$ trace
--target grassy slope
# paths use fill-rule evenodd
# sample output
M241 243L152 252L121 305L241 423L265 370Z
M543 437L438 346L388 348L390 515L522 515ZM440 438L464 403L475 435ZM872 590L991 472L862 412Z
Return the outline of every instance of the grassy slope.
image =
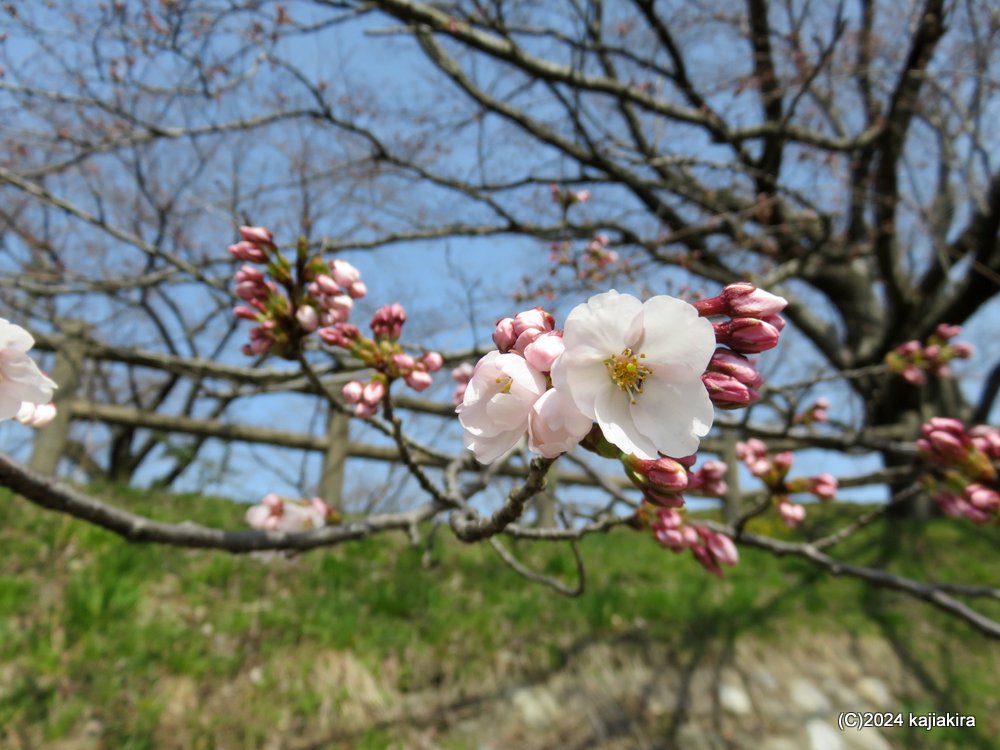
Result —
M79 736L90 721L102 747L154 748L165 705L158 690L170 679L192 679L208 693L245 676L255 664L283 665L266 673L259 700L225 709L193 709L191 742L207 747L221 735L237 746L255 746L290 715L305 722L323 699L294 675L308 670L316 652L325 649L347 650L402 691L490 678L497 652L516 644L519 675L558 666L572 643L640 628L646 637L672 642L747 637L776 644L791 634L846 630L886 635L898 642L922 672L927 694L901 709L975 713L981 727L952 738L963 747L986 747L998 732L997 649L965 626L921 604L818 573L804 563L744 550L742 563L721 582L704 573L687 555L676 556L628 530L587 540L580 546L590 573L585 596L571 601L523 580L501 564L487 546L463 547L439 533L430 569L400 538L370 540L272 563L214 553L128 545L107 533L36 509L8 494L0 494L4 523L0 530L0 728L0 741L33 745ZM999 531L939 520L922 529L896 524L888 546L885 526L877 525L838 552L859 563L887 560L894 570L917 577L996 584ZM148 496L118 490L116 503L169 520L193 519L236 528L241 525L241 509L229 503L191 496ZM513 544L521 557L549 574L572 575L573 562L564 546ZM829 529L854 511L830 508L811 510L809 525ZM374 731L352 747L382 747L391 734ZM756 530L789 535L764 520ZM1000 606L981 602L992 616L1000 618ZM947 730L936 731L935 741L948 740Z

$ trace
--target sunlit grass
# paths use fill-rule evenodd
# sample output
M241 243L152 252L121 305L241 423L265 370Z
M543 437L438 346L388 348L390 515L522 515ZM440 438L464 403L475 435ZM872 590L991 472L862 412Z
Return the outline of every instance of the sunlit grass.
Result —
M421 565L425 549L412 549L401 535L367 540L289 558L256 559L219 553L127 544L110 533L43 511L3 493L4 522L0 536L0 725L48 741L77 732L95 721L106 747L155 747L165 705L164 680L197 686L197 695L216 693L225 684L247 685L258 668L253 701L224 711L196 706L188 732L209 747L219 732L253 746L278 722L313 715L322 701L338 699L310 688L316 653L348 652L400 692L491 680L499 651L516 652L518 673L526 677L559 667L575 642L629 634L675 644L745 637L778 644L791 633L859 632L896 638L949 687L952 709L996 716L996 660L979 660L976 653L995 648L965 625L897 594L875 591L855 580L828 577L804 562L741 549L742 562L721 581L705 573L689 556L666 552L645 535L625 530L587 538L580 546L588 570L587 593L578 599L565 599L514 574L484 545L465 546L438 532L430 566ZM857 563L880 564L912 577L996 584L997 531L941 519L925 525L897 522L876 524L834 551ZM166 521L195 520L239 529L243 509L222 500L114 490L115 503ZM570 579L576 568L565 545L508 541L511 550L537 570ZM814 506L804 530L792 532L766 518L754 522L754 530L794 538L810 531L826 532L860 512L856 508ZM385 736L376 728L348 746L385 747ZM1000 618L997 602L976 602L986 612ZM965 747L978 746L964 733Z

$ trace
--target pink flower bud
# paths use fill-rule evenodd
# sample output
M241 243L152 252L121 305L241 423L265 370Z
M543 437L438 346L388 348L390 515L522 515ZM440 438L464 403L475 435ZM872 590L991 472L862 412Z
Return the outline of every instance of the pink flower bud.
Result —
M540 333L553 330L554 326L554 319L552 315L540 307L536 307L529 310L518 313L513 319L512 324L515 337L520 337L522 333L530 329L536 330Z
M498 320L492 337L495 344L501 353L508 353L511 349L517 339L513 326L514 320L508 317Z
M794 453L787 451L776 454L773 458L773 464L778 471L783 475L787 473L793 462L793 454Z
M234 276L235 282L244 282L263 283L264 279L264 274L261 270L250 265L245 264L238 269Z
M723 409L733 409L742 408L758 400L760 396L758 391L745 385L735 378L731 376L716 372L707 372L702 375L702 380L714 405Z
M228 247L228 252L236 259L248 262L263 263L267 262L267 256L262 250L250 242L242 241Z
M251 242L256 245L274 245L274 236L269 229L262 227L240 227L240 237L247 242Z
M727 286L723 289L722 296L727 306L727 314L733 317L764 318L780 313L788 304L784 298L759 289L752 284L745 282L738 282Z
M529 344L524 347L524 356L527 362L538 371L544 373L549 372L557 359L562 355L565 350L562 331L551 331L540 335Z
M895 351L902 356L910 355L922 351L922 346L920 342L916 340L910 340L897 347Z
M768 451L767 445L762 441L756 438L752 438L744 442L739 442L736 449L737 457L741 460L745 460L749 457L754 456L754 457L766 455Z
M235 293L237 297L246 301L252 300L260 297L263 291L266 297L266 288L256 283L248 281L244 281L237 284L235 288Z
M957 342L957 343L950 345L950 351L952 356L957 359L969 359L974 353L974 348L971 344L964 342Z
M360 271L350 263L339 259L330 262L331 274L334 281L342 287L347 288L356 282L360 280Z
M911 364L904 367L903 371L900 374L903 378L905 380L912 385L917 386L924 385L926 382L926 377L922 371L914 365Z
M366 419L374 415L376 411L375 406L362 401L355 406L355 415L360 418Z
M970 429L969 434L974 445L981 453L994 460L1000 460L1000 432L995 428L984 425L980 425Z
M957 336L961 333L962 329L961 325L953 325L945 323L940 323L935 330L935 334L940 338L946 341Z
M725 477L728 470L728 466L725 462L717 460L709 460L704 462L699 471L704 477L714 479L721 479Z
M829 473L824 473L812 478L809 491L822 500L832 500L836 495L838 488L838 480Z
M932 430L927 436L927 441L935 454L947 461L959 461L965 457L968 451L965 441L957 437L953 433L940 430Z
M725 345L740 353L759 353L773 348L777 345L780 335L780 330L771 323L754 318L737 318L727 321L713 324L716 334L716 338L719 344Z
M405 353L400 352L392 355L391 359L394 366L400 370L412 370L415 364L414 358L410 355Z
M361 334L356 326L346 323L339 323L331 326L318 329L318 334L323 341L329 345L334 346L338 346L350 350Z
M315 309L310 306L300 306L296 311L296 317L299 324L305 332L310 333L317 329L319 322L319 317Z
M707 534L704 535L705 543L709 550L717 561L730 566L735 566L739 561L739 556L738 551L735 545L729 537L706 529Z
M359 299L363 297L367 294L367 288L365 283L359 280L352 283L347 287L347 292L350 297L354 299Z
M432 379L430 374L424 371L418 370L414 370L403 377L410 387L418 391L422 391L428 388L432 383Z
M404 323L406 319L406 314L400 303L386 304L374 313L370 325L376 338L381 339L398 340Z
M742 355L721 347L716 349L707 367L707 371L720 373L733 377L743 384L751 388L759 388L763 381L763 377L756 369L752 361Z
M363 392L364 386L358 381L350 381L343 386L342 395L345 401L350 404L357 404L361 402L363 398Z
M318 274L314 282L322 294L331 296L336 295L341 293L341 289L331 276L324 274Z
M443 366L444 360L441 354L435 351L424 352L421 360L429 373L438 372Z
M778 503L778 511L785 523L790 527L794 527L804 519L806 514L805 508L801 505L784 500Z
M992 511L1000 509L1000 494L995 490L979 484L971 484L965 488L965 496L968 502L977 509L984 511Z
M380 380L374 380L364 385L362 396L362 401L367 404L374 406L378 404L384 397L386 393L386 387Z
M242 306L238 306L233 309L234 316L241 319L255 321L258 319L259 313L255 310Z
M474 370L472 363L464 362L452 370L451 376L456 382L463 383L467 383L471 380Z

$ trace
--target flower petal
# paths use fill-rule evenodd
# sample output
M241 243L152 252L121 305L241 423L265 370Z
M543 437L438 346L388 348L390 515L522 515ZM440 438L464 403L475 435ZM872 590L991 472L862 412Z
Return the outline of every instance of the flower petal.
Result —
M630 405L631 419L641 434L654 444L656 450L672 457L688 456L696 452L701 438L708 433L714 418L714 410L706 388L698 378L678 383L654 377L647 380L636 404Z
M643 322L645 333L640 349L646 356L646 364L652 367L657 364L687 365L699 375L705 371L716 347L716 341L713 327L707 319L699 317L695 307L681 300L664 295L649 298L643 305Z
M595 359L602 361L609 356L619 353L640 335L642 303L633 296L620 294L615 290L590 297L587 303L577 305L567 317L564 328L564 345L567 350L573 350L573 359L578 361Z
M651 460L658 458L656 447L651 440L641 433L634 422L630 408L630 399L627 393L613 387L599 394L595 408L596 419L606 439L624 452L633 454L642 459Z
M10 323L4 319L0 319L0 350L11 349L21 352L26 352L32 348L34 344L34 339L27 331L19 326Z

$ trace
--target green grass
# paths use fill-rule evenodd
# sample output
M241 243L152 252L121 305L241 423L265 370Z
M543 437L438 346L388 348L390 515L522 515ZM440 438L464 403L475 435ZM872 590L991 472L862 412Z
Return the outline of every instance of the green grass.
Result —
M438 532L431 568L398 536L373 539L269 562L219 553L133 545L99 529L37 509L6 493L0 495L5 524L0 529L0 724L13 736L49 742L77 734L91 721L105 748L153 748L162 743L162 726L184 726L191 746L212 747L216 736L247 747L262 743L273 727L314 716L322 700L339 700L335 692L318 695L309 676L319 675L316 653L344 650L402 692L488 681L498 652L516 646L519 673L526 679L563 665L575 643L630 633L683 647L748 637L778 646L792 634L852 631L893 639L920 668L926 689L907 709L974 712L981 718L978 734L934 732L934 740L982 748L998 726L995 647L964 624L898 594L874 590L855 580L828 577L804 562L741 549L742 562L721 581L705 573L689 556L665 552L646 536L625 530L586 539L580 546L588 571L587 594L571 601L519 577L500 562L487 545L463 546ZM876 524L836 551L851 561L883 565L910 577L995 584L998 531L944 520L926 524ZM225 501L105 488L119 505L169 521L192 520L234 528L242 527L242 508ZM565 545L507 542L526 563L551 575L571 576L575 565ZM851 507L812 507L805 529L791 532L765 518L753 530L790 537L830 530L859 512ZM228 684L242 685L239 701L249 700L248 676L255 665L266 665L251 702L224 709L199 704L201 697ZM167 686L193 686L191 714L165 719ZM387 747L391 734L376 728L349 740L344 747ZM987 614L1000 618L997 602L975 602Z

